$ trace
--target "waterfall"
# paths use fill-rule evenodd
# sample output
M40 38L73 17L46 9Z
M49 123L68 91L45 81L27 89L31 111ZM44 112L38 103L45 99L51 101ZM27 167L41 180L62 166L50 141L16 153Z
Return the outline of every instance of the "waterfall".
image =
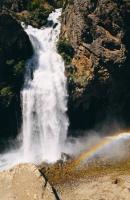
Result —
M68 124L68 119L66 114L67 108L67 99L66 78L64 72L64 63L60 55L58 54L56 46L59 37L61 25L60 20L61 13L61 9L57 9L49 15L48 20L48 27L44 27L40 29L35 28L31 26L27 26L25 30L29 36L33 46L34 50L34 56L30 59L26 65L25 81L24 86L21 92L22 117L23 119L21 130L19 137L21 141L21 146L17 149L11 149L6 153L0 156L0 169L3 169L11 167L15 164L23 162L28 162L39 163L45 161L51 163L56 161L61 158L62 151L62 147L64 144L67 136Z
M22 93L23 119L23 125L22 129L23 141L22 147L24 152L24 157L25 161L38 161L44 160L48 162L53 162L60 158L62 150L62 145L65 141L67 134L68 125L68 121L66 116L67 106L67 97L66 82L66 78L64 74L64 63L61 57L57 52L56 45L60 32L60 26L59 18L62 10L58 9L49 15L48 21L53 22L53 26L51 27L41 29L37 29L30 26L27 27L26 31L29 36L34 48L35 53L33 57L26 66L26 70L25 83Z

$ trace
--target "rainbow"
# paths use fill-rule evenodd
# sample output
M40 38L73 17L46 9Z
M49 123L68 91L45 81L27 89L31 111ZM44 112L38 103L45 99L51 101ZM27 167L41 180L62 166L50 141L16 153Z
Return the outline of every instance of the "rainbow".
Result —
M85 160L86 160L92 156L97 152L102 149L107 145L111 144L113 141L117 141L121 139L130 139L130 132L122 132L124 133L119 133L114 135L103 138L100 142L93 146L91 149L84 152L79 155L78 158L76 158L74 162L74 166L79 166L81 163L82 162Z

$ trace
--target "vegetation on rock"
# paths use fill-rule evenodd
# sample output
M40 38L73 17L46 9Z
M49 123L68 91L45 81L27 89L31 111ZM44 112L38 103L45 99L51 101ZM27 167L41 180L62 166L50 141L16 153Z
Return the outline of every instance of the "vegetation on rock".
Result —
M62 7L64 1L62 0L55 1L55 0L17 0L15 2L12 0L7 0L5 1L1 1L0 4L0 8L1 12L5 12L10 14L14 16L17 20L22 21L26 24L28 25L28 24L33 26L37 28L47 25L47 19L50 13L56 8Z
M49 15L54 9L54 7L47 2L49 1L41 0L32 0L34 1L29 1L26 8L26 13L25 11L18 13L17 14L18 19L25 22L25 24L29 24L33 26L38 28L39 27L43 26L47 24L47 19Z
M63 58L66 64L67 65L71 63L69 62L71 62L74 55L74 49L73 48L68 41L64 40L59 40L57 44L58 53L61 54L61 55Z

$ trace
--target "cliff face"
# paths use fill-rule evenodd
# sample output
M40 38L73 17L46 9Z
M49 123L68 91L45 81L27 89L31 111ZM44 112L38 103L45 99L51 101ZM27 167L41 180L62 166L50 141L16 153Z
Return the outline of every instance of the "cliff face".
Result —
M129 78L130 74L129 61L129 34L128 25L130 24L129 19L129 11L128 4L123 2L125 1L99 0L75 0L73 1L66 1L66 5L63 12L61 34L61 40L66 41L73 47L75 53L70 64L66 68L66 73L68 78L69 98L69 115L71 124L71 128L92 128L96 124L108 119L124 120L126 122L130 123L129 116L130 106L128 102L130 101L130 83Z
M20 91L23 84L26 60L32 56L33 52L32 46L29 39L28 35L26 34L20 24L8 14L0 14L0 123L0 151L2 148L2 140L3 140L8 137L15 137L17 133L20 126L21 111L20 104Z

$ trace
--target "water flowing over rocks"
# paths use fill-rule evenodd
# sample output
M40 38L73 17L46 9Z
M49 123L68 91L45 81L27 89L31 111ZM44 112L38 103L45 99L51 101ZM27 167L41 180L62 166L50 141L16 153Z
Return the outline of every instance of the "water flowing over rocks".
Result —
M130 74L129 63L129 26L130 22L129 13L129 5L123 1L102 0L98 1L88 0L76 0L72 1L66 1L66 5L63 12L61 34L61 40L66 41L74 48L75 54L70 64L66 68L66 72L68 79L68 86L70 99L69 100L69 113L71 128L93 128L95 124L97 124L106 120L114 119L124 121L129 123L129 117L130 107L128 103L130 99L129 98L130 91L129 84L130 86L129 79Z
M67 110L67 97L66 78L64 72L65 68L64 63L61 57L57 52L56 45L59 37L61 24L59 19L61 15L61 9L57 9L48 16L48 21L52 21L53 25L51 27L47 27L43 29L36 29L30 26L27 27L26 31L28 34L35 50L34 56L29 62L26 67L26 70L24 87L21 93L22 99L23 122L22 131L23 143L22 147L24 152L25 161L30 162L38 163L44 161L52 163L56 161L61 158L62 148L65 143L67 137L68 123L68 119L66 114Z
M60 159L61 157L63 147L64 147L67 136L68 126L68 119L66 114L67 110L67 81L66 77L64 73L65 68L64 63L61 56L58 54L56 46L59 37L61 24L59 20L61 13L61 9L57 9L49 15L48 20L53 22L52 26L41 28L43 29L38 29L31 26L25 26L25 30L29 37L31 41L34 51L32 58L28 60L28 61L25 65L26 72L24 78L24 84L21 93L22 122L21 129L18 136L14 142L15 146L11 146L10 150L0 155L0 169L7 169L13 166L18 163L23 163L28 162L32 163L39 164L44 161L49 163L53 163ZM8 87L5 91L1 93L7 92L12 95ZM23 53L26 53L26 49Z

